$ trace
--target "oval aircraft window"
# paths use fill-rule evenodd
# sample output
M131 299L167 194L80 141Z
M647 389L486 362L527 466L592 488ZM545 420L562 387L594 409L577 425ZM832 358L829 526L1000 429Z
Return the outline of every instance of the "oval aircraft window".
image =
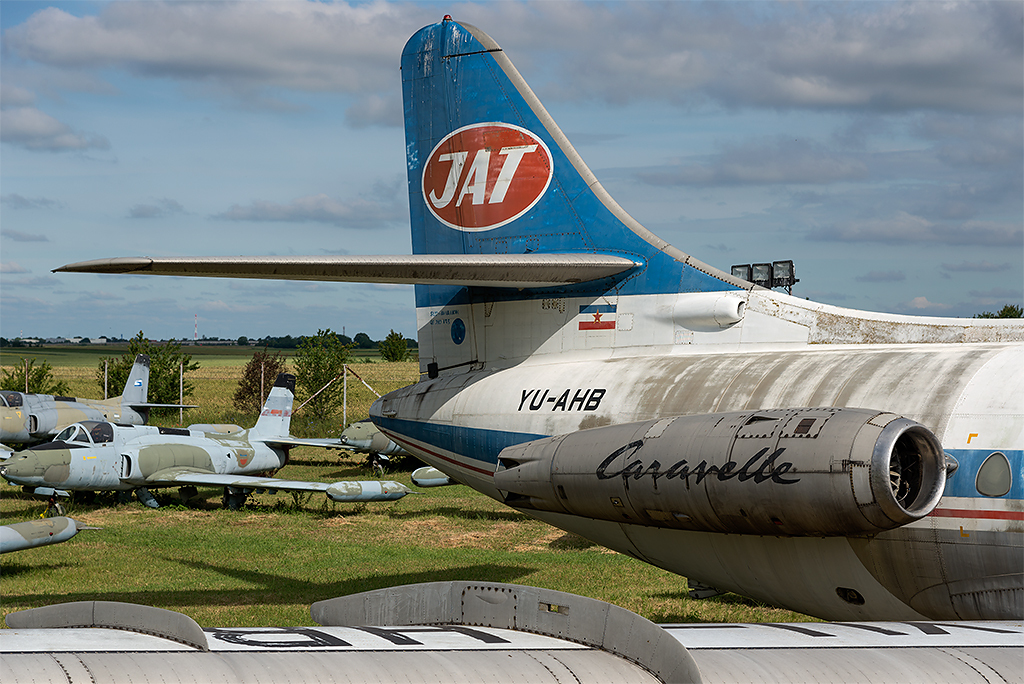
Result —
M993 497L1003 496L1009 492L1012 479L1010 465L1005 455L1001 452L995 452L986 458L979 470L976 479L976 487L978 492L986 496Z

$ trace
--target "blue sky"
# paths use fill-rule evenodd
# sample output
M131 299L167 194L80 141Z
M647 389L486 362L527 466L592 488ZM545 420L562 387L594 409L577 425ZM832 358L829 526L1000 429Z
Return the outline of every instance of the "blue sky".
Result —
M415 30L448 14L483 28L502 46L611 194L645 226L685 251L717 266L792 258L800 281L793 294L840 306L897 313L964 316L1022 301L1024 277L1024 7L1021 3L505 2L439 4L379 2L48 3L4 1L0 7L0 201L0 336L39 335L190 337L198 315L200 336L223 337L308 334L325 327L382 338L391 329L416 334L411 286L53 274L49 270L72 261L128 255L383 254L410 253L399 65L403 44Z

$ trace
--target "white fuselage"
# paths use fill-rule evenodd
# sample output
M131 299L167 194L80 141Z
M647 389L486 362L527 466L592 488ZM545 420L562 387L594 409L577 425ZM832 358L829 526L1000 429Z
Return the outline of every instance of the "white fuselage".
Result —
M468 340L478 346L470 356L493 359L489 363L469 364L385 396L371 413L383 431L418 456L454 478L500 500L493 478L499 452L506 446L585 429L673 416L798 407L854 407L890 411L923 424L940 439L944 450L959 462L934 513L915 523L870 537L812 537L717 534L605 521L556 513L525 511L552 524L698 581L830 619L933 619L1018 617L1024 543L1022 494L1024 421L1020 408L1024 346L1019 343L808 344L808 336L823 333L812 325L748 310L743 324L702 332L682 328L671 314L683 295L618 298L614 329L581 331L578 302L527 301L445 308L445 318L473 317ZM1004 453L1011 466L1012 489L1000 496L985 496L974 486L980 465L994 452ZM436 313L421 308L421 338L431 335ZM855 605L842 598L843 588L854 588L865 600ZM768 296L756 306L763 310L777 296ZM943 326L936 326L936 336L951 335ZM519 318L525 331L516 338ZM909 335L929 334L923 327ZM631 337L641 344L623 346Z

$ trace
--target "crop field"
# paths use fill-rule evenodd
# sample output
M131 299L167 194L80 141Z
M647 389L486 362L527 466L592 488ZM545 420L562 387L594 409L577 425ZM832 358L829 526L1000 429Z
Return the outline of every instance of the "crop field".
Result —
M174 488L154 491L163 507L152 511L136 501L119 505L111 494L67 503L68 515L97 530L85 530L65 544L0 555L0 610L4 615L22 609L71 601L101 600L133 602L183 612L205 626L310 626L309 605L322 599L396 585L454 579L518 583L571 592L611 602L658 622L803 621L810 617L762 605L732 594L699 601L687 598L686 580L530 518L462 485L418 491L394 503L338 504L317 495L264 494L253 496L240 512L222 509L220 489L200 489L199 496L182 505ZM235 413L230 400L251 350L234 363L207 362L226 356L196 357L202 368L190 375L198 388L192 402L202 406L184 413L184 422L236 422L248 428L254 419ZM275 475L285 478L324 481L373 478L362 459L339 451L294 449L290 463ZM381 394L418 380L417 364L356 363L352 369ZM44 512L45 501L0 482L0 517L5 524L32 519ZM99 354L81 363L52 363L56 377L67 381L77 396L98 397L96 371ZM349 421L365 418L374 396L359 380L349 377ZM385 476L411 485L408 475L419 463L400 462ZM159 423L178 425L176 412ZM14 365L5 349L3 365Z

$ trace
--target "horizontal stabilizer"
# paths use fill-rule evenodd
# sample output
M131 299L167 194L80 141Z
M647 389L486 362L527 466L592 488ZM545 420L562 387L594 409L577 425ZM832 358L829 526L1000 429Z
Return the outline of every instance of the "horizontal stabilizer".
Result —
M229 257L184 257L164 258L130 257L101 259L74 263L54 269L59 272L249 278L404 284L434 284L488 287L537 288L574 284L614 276L642 265L634 260L617 256L586 253L570 254L460 254L359 256Z
M252 438L256 441L259 441L271 447L293 447L306 446L330 449L351 450L354 448L338 440L322 439L308 439L289 437L277 437L263 438L259 438Z
M198 405L171 404L149 403L131 403L127 405L134 410L160 408L178 408L182 409L189 408L198 408Z

